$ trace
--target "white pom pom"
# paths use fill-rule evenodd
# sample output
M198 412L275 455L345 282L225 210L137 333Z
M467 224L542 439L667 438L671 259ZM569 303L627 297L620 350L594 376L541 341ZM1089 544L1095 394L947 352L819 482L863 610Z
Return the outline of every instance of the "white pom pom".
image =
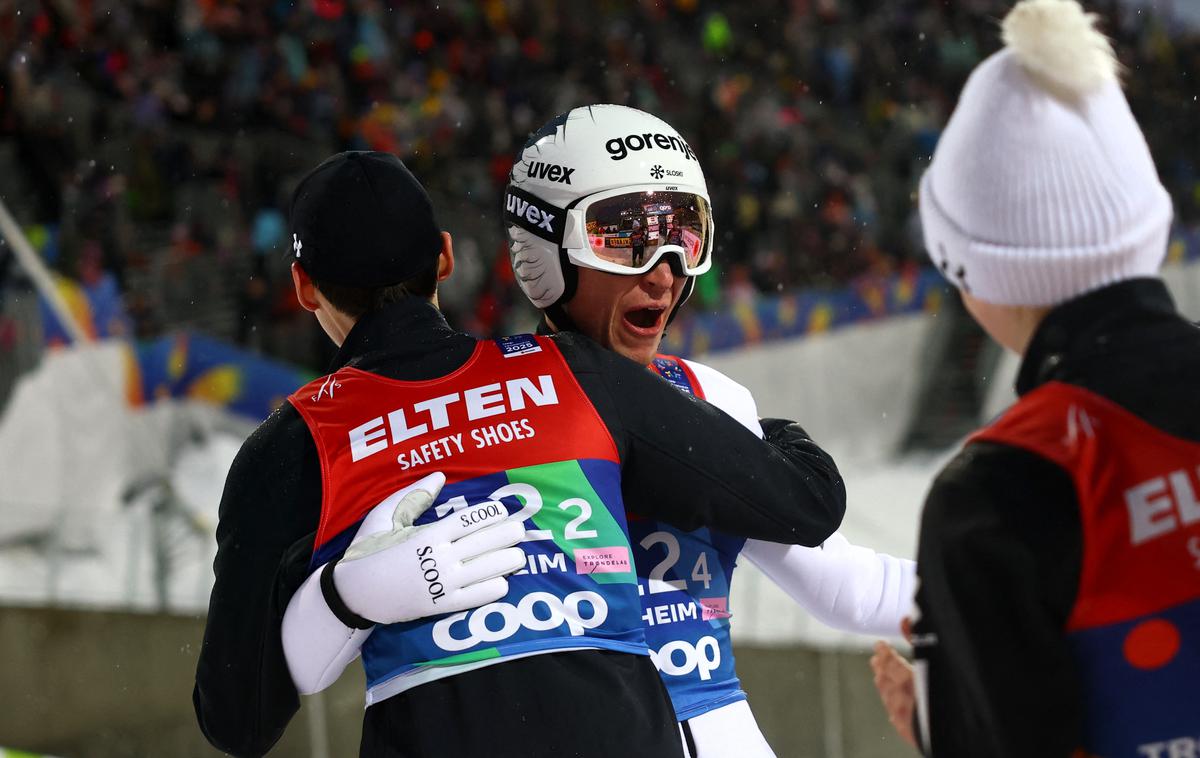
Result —
M1085 12L1076 0L1022 0L1008 13L1002 24L1003 40L1021 64L1044 84L1068 96L1082 96L1107 82L1115 80L1117 75L1117 62L1109 41L1095 26L1097 15Z

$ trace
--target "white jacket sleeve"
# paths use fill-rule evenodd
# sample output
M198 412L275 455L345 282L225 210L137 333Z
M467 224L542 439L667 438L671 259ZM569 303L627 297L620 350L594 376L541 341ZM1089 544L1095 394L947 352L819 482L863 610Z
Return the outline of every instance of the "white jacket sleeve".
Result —
M915 563L851 544L836 532L821 547L811 548L748 540L742 552L776 584L821 622L836 629L865 634L900 636L900 620L910 612L915 588ZM687 364L700 383L706 399L761 436L757 406L749 390L711 367L689 360Z
M839 533L835 533L819 547L792 546L754 540L747 541L742 553L770 579L816 619L835 629L865 634L900 636L900 622L911 610L916 578L915 562L876 552L870 549L853 545Z
M327 606L319 583L320 571L310 576L290 600L282 622L281 634L286 661L298 693L307 695L323 690L337 680L346 667L359 656L361 647L372 630L359 630L344 625Z

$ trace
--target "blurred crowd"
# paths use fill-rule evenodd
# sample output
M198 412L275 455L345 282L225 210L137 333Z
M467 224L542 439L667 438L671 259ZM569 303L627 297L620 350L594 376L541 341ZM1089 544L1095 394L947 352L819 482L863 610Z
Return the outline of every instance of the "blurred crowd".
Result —
M0 194L23 225L34 229L43 255L58 271L84 281L104 275L116 278L139 336L189 324L284 357L305 360L313 350L297 321L287 273L286 204L293 182L324 156L341 149L382 149L399 154L430 189L443 225L455 235L461 271L442 299L458 325L482 333L507 330L523 313L509 273L498 212L500 192L515 152L532 130L555 114L589 102L623 103L659 114L688 137L705 167L718 225L717 268L699 285L695 302L707 308L795 288L841 286L863 275L884 274L923 263L912 193L969 70L999 46L997 20L1010 3L999 0L798 0L731 4L700 0L558 2L548 0L0 0ZM1200 218L1200 154L1194 137L1200 32L1130 0L1091 0L1125 67L1125 87L1184 225Z

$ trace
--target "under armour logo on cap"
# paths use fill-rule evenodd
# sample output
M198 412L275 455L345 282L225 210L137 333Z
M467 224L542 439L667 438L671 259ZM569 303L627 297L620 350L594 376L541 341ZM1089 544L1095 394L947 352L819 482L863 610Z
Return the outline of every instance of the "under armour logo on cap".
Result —
M298 235L294 232L293 237L294 242L293 247L296 259L301 257L301 251L303 246L301 241L298 239Z

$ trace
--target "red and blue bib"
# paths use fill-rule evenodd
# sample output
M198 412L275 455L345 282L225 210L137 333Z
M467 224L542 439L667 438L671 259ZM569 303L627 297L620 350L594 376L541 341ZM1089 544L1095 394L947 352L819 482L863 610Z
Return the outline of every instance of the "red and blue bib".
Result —
M990 427L971 437L1026 449L1063 467L1073 478L1083 527L1083 565L1078 595L1065 631L1078 659L1086 702L1085 752L1095 756L1168 756L1187 743L1193 751L1200 747L1200 489L1200 444L1171 436L1103 397L1072 385L1052 381L1025 396Z
M475 610L375 628L362 650L370 704L428 681L511 658L569 649L593 648L647 654L620 484L620 469L615 442L551 340L524 335L479 343L472 357L457 371L432 381L396 381L349 367L311 383L289 398L308 424L321 459L324 503L312 561L313 570L344 552L365 514L395 491L437 470L446 474L447 484L432 507L416 523L439 520L462 508L487 502L499 503L526 525L526 568L510 578L508 596Z

